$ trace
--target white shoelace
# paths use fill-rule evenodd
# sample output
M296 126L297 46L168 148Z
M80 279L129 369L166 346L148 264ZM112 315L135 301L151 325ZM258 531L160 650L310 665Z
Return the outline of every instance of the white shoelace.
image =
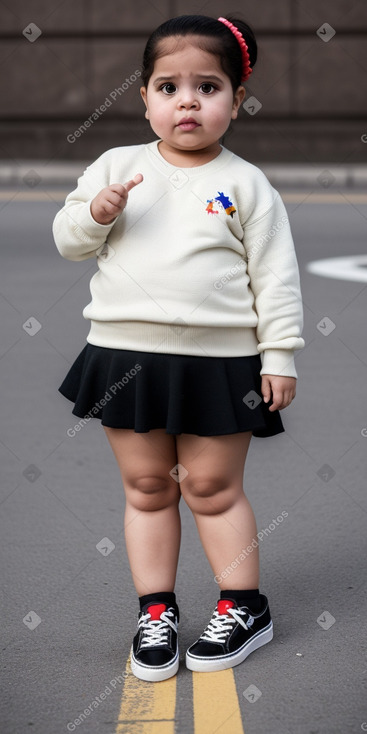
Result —
M247 631L252 625L254 621L254 618L246 613L234 608L228 608L227 613L225 614L219 614L217 610L215 610L209 623L200 638L201 640L205 640L211 642L225 643L228 636L237 622ZM242 619L245 614L247 623Z
M143 629L143 636L140 645L142 647L150 647L162 644L167 644L168 640L168 624L177 633L177 625L171 621L170 617L174 617L174 613L171 611L166 611L161 614L160 620L155 620L151 619L151 615L149 613L142 615L138 623L138 627Z

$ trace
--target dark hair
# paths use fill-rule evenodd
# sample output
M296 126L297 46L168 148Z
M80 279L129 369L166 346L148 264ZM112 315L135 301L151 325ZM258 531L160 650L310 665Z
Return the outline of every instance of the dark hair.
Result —
M234 93L241 83L242 71L242 55L240 46L234 34L225 24L211 17L200 15L182 15L169 20L160 25L151 35L148 40L144 51L143 60L142 78L143 84L146 88L153 72L155 61L166 53L166 50L159 52L159 41L171 37L179 38L188 35L198 36L198 47L207 52L219 56L222 68L230 79ZM226 15L226 19L233 23L241 33L248 47L251 68L255 65L257 57L257 43L252 29L243 21Z

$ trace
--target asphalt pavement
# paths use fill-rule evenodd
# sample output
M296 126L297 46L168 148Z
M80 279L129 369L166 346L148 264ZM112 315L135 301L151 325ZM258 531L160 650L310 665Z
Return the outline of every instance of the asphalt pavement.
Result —
M90 734L143 731L141 723L123 729L119 714L127 677L124 673L137 620L137 600L127 560L123 528L124 493L116 462L99 421L93 419L72 437L67 431L79 420L71 414L72 405L56 389L85 343L89 327L81 312L90 299L89 281L97 266L93 259L75 263L62 259L52 239L51 224L69 189L41 184L0 190L0 219L2 251L0 368L1 372L1 498L2 594L1 599L2 675L1 730L3 734L58 734L73 730ZM268 439L252 438L245 469L244 488L254 510L259 531L265 531L260 544L261 591L268 596L274 625L274 641L258 650L233 670L242 727L246 734L357 734L367 730L366 661L366 477L367 433L366 392L367 364L366 313L367 280L365 268L356 260L366 253L367 197L365 191L313 180L312 185L281 190L290 218L300 270L305 320L305 348L296 355L297 395L291 406L281 412L286 433ZM177 679L174 725L175 734L204 734L194 709L193 676L184 666L184 652L205 627L219 594L189 510L181 501L182 542L176 590L182 617L180 628L181 665ZM342 261L337 278L311 273L309 263L328 258L348 258L355 263L356 279L350 280ZM235 732L225 695L216 728L207 734ZM86 707L92 709L86 720L72 726ZM281 524L272 520L287 512ZM162 720L160 732L169 732Z

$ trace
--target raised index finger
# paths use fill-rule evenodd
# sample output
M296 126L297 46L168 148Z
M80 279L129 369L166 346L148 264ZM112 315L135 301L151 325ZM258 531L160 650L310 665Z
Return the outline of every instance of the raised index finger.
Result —
M140 174L135 175L134 178L127 182L128 183L123 184L128 193L130 190L143 181L143 175L139 173Z

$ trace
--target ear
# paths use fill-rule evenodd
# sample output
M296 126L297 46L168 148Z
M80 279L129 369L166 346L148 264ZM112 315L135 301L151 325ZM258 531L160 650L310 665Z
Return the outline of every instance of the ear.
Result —
M147 91L145 87L141 87L140 89L140 93L144 103L146 107L145 115L146 119L149 119L148 107L147 102Z
M238 115L238 112L239 108L243 101L246 95L246 90L241 84L237 89L234 95L234 99L233 104L231 117L232 119L236 119Z

